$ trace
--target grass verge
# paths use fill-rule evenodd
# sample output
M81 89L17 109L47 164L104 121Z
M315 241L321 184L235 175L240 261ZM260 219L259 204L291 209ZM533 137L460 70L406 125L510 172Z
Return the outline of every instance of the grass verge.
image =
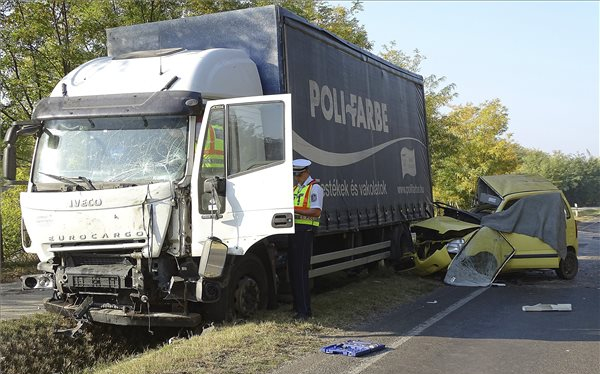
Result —
M344 330L386 311L402 303L409 302L439 286L439 282L415 276L409 273L397 274L386 268L368 276L364 273L351 277L343 272L320 278L316 285L312 301L315 317L305 322L296 322L291 319L290 304L283 304L276 310L262 312L251 320L235 322L217 326L199 336L165 345L160 344L156 337L145 335L145 331L120 328L88 327L82 337L73 339L54 334L54 329L68 326L68 321L49 314L39 314L14 321L0 321L0 372L6 374L35 372L54 373L117 373L121 374L158 373L162 374L205 373L263 373L272 370L286 362L309 353L330 342L327 337L343 335Z
M578 209L574 211L576 215L576 220L579 221L586 222L595 220L599 218L600 216L600 208L578 208Z
M4 283L18 281L22 275L31 274L36 274L41 272L37 270L37 263L40 261L36 258L38 257L30 256L25 260L23 260L16 262L3 262L0 266L0 283Z
M84 334L76 338L54 333L58 330L73 327L73 322L56 315L52 315L48 313L38 313L16 320L0 321L0 373L7 374L42 373L59 373L63 374L80 373L83 368L91 366L95 362L110 362L143 349L142 342L135 334L124 334L122 330L111 327L90 326Z
M136 374L140 372L151 374L232 373L264 373L274 369L287 361L315 351L320 347L331 342L325 337L343 335L343 330L403 303L408 302L440 285L438 282L408 274L394 274L388 270L380 271L375 275L350 279L342 275L341 278L324 278L319 281L337 283L345 280L346 285L313 295L313 303L315 317L305 322L295 322L290 318L289 305L282 305L276 310L263 313L250 321L227 324L215 328L210 333L179 341L118 362L109 366L96 367L87 373L103 373Z

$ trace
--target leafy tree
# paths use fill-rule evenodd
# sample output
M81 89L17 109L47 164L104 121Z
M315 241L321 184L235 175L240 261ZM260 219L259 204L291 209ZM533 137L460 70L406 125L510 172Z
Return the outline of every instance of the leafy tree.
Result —
M446 84L446 78L431 75L424 78L426 109L426 119L428 128L434 199L465 207L469 206L474 193L476 178L481 175L512 173L518 165L517 147L507 132L508 128L508 112L498 99L485 102L479 105L470 104L454 106L450 103L456 97L455 84ZM381 57L399 66L418 73L421 71L421 64L426 58L417 48L411 56L396 48L396 43L392 41L389 45L384 45Z
M519 163L517 152L517 145L511 140L511 135L507 134L508 126L508 111L497 98L478 105L469 104L452 107L452 111L447 115L451 125L448 130L459 140L459 148L450 159L445 160L445 168L438 175L441 179L437 181L445 187L442 197L463 207L469 207L475 188L475 182L478 176L511 173L516 169Z
M576 203L580 206L596 206L600 205L600 165L600 158L582 154L568 155L558 151L551 154L538 150L527 149L523 148L520 152L521 165L518 170L520 172L538 174L543 176L551 181L564 192L568 200L572 204Z
M21 262L28 258L27 254L21 250L21 237L20 233L21 227L21 212L18 204L19 198L19 193L25 190L24 186L12 187L2 192L3 187L0 182L0 189L1 193L0 202L0 222L2 225L1 245L2 250L0 262ZM26 178L25 169L20 169L17 178Z

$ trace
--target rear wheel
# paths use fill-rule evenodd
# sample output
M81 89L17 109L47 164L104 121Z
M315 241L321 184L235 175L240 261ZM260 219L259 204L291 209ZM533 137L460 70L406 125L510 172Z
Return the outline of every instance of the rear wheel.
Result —
M566 257L564 259L560 259L559 266L555 271L560 278L567 280L573 279L576 275L578 271L578 260L576 255L573 250L568 250Z

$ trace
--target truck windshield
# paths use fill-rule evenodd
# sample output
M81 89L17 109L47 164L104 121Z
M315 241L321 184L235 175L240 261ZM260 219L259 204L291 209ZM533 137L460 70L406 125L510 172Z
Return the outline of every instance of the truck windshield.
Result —
M53 120L45 122L43 132L40 137L36 153L33 176L33 183L59 183L69 179L86 178L96 185L103 182L140 184L145 183L180 180L183 176L187 159L186 155L188 118L181 116L167 116L163 117L129 117Z

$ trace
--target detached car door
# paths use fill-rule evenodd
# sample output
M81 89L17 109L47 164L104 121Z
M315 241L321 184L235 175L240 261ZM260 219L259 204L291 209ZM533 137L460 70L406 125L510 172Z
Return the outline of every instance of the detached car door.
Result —
M243 254L255 243L271 235L293 233L293 204L291 95L286 94L212 101L207 103L197 143L192 178L192 255L200 255L204 241L209 237L219 238L227 245L229 254Z

